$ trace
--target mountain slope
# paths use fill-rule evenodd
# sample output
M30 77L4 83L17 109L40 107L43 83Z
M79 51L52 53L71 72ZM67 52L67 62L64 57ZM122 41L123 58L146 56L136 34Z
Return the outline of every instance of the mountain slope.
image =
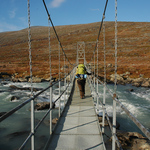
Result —
M140 74L143 74L145 78L150 76L150 22L118 22L118 73L130 72L132 77L139 77ZM6 32L0 33L0 72L7 72L11 74L17 73L17 77L20 77L29 75L29 70L28 29L24 29L24 30L12 32ZM100 23L92 23L90 24L73 25L63 26L57 26L56 29L64 50L70 62L74 64L76 61L77 46L77 42L84 41L85 43L85 48L86 58L87 62L90 62L93 55L93 53L98 34ZM31 40L33 71L33 75L46 78L49 76L49 54L48 31L48 27L31 27ZM114 66L115 62L114 51L114 46L115 26L114 22L105 22L106 48L106 56L107 74L109 75L114 73ZM57 72L58 64L58 55L59 45L56 37L51 27L51 37L52 63L52 72L55 73ZM103 30L101 31L99 42L99 74L103 76L103 54L104 56L103 47ZM61 50L61 68L64 64L64 58ZM94 55L97 56L97 54Z

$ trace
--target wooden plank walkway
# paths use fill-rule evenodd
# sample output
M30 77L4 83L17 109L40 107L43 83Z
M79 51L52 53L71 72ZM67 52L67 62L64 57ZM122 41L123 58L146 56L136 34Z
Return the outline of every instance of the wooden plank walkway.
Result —
M73 93L73 95L70 101L70 105L68 104L64 110L64 111L58 123L56 128L53 133L48 148L50 150L54 149L63 150L83 150L87 149L98 150L105 150L105 148L99 125L95 111L93 100L90 89L88 83L86 83L86 90L85 99L80 99L79 92L77 85L76 83L75 85L75 89Z

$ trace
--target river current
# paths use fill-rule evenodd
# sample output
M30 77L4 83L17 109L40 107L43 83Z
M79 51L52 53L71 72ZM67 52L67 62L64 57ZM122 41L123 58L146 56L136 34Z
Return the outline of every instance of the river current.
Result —
M27 104L26 106L17 111L17 112L0 123L0 150L11 150L18 149L24 141L30 132L30 104ZM134 87L131 85L117 85L117 94L121 102L149 131L150 129L150 89L141 87ZM27 90L15 90L10 88L11 85L14 85L18 87L30 87L30 83L15 83L8 81L4 81L6 82L1 81L0 88L0 112L6 112L12 109L16 106L30 97L31 92ZM136 126L121 108L117 104L117 120L120 124L120 130L128 131L133 132L138 132L142 134L140 130ZM36 149L42 149L46 142L49 135L49 115L42 124L37 131L35 135L35 141ZM106 94L106 109L109 116L112 116L112 110L113 112L112 103L112 99L108 92ZM49 89L41 95L37 97L36 102L49 102ZM42 118L46 111L45 110L35 111L35 125ZM47 82L40 83L33 83L33 87L38 88L44 88L48 87L49 83ZM58 89L58 85L53 86L53 101L58 97L59 90ZM58 118L58 109L53 110L53 118ZM99 85L99 95L103 96L103 89L102 85ZM112 84L106 86L113 92L114 85ZM63 109L64 100L64 96L62 96L61 101L61 106ZM16 96L18 100L11 101L12 96ZM61 84L61 90L65 89L62 82ZM56 103L56 107L58 107L59 103ZM30 142L28 142L28 147L30 147ZM132 92L128 89L133 89ZM101 111L98 113L101 114ZM68 98L69 92L67 96Z

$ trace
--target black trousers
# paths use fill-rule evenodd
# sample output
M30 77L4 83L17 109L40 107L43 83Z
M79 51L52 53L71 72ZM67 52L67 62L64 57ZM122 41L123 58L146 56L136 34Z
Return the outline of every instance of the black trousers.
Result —
M84 79L77 79L77 81L80 93L80 96L82 99L85 94L85 88L86 80Z

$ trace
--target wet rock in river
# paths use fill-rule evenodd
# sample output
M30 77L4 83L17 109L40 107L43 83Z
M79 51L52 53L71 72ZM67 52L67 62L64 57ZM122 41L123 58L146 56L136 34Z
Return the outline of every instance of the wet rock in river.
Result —
M121 144L123 149L127 148L126 149L138 150L136 149L141 150L149 150L150 148L150 141L148 139L144 137L140 134L136 132L128 132L117 130L117 136Z
M127 91L132 92L134 91L134 89L130 89Z
M11 101L18 100L20 98L16 96L12 96L11 99Z
M50 103L48 102L39 102L41 103L37 103L35 106L35 109L40 110L49 109L50 107ZM53 104L53 109L55 106L55 104Z

